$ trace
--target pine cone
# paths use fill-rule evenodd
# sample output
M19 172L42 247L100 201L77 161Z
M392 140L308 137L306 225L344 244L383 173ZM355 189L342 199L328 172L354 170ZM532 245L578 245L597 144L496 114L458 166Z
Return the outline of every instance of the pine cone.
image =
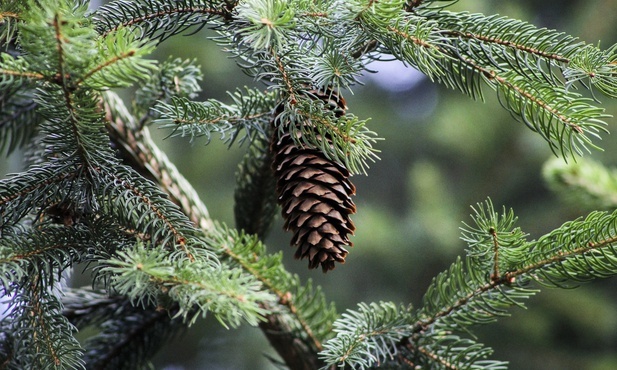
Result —
M278 202L282 208L282 215L285 220L284 228L295 232L290 244L297 247L295 258L300 259L308 257L310 269L316 268L320 263L324 272L335 268L335 262L344 263L348 252L344 246L353 246L347 235L353 234L355 227L349 216L355 212L356 208L351 198L355 193L355 187L349 180L350 172L342 165L329 159L318 149L296 146L289 132L278 138L275 131L271 145L273 157L273 167L277 181ZM312 91L312 95L324 101L327 108L333 110L337 116L343 115L346 108L343 98L329 92ZM304 121L304 125L312 123ZM300 135L300 130L295 131Z

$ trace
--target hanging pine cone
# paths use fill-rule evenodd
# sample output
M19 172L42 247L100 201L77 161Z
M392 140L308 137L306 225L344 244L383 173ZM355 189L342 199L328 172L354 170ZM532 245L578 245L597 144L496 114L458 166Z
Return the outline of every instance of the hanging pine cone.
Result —
M353 234L355 227L349 216L355 212L356 208L351 198L355 193L355 187L349 180L350 172L342 165L329 159L318 149L296 146L289 130L279 138L275 132L271 145L273 157L273 167L277 181L278 202L282 208L282 214L285 221L284 228L293 232L291 244L297 247L295 258L301 259L308 257L310 269L316 268L320 263L324 272L335 268L335 262L344 263L348 252L344 246L353 246L347 235ZM331 92L311 91L313 97L323 100L326 104L327 109L331 109L338 118L345 113L346 106L343 98ZM294 131L300 136L300 129ZM306 120L305 125L312 124ZM277 115L282 111L278 109Z

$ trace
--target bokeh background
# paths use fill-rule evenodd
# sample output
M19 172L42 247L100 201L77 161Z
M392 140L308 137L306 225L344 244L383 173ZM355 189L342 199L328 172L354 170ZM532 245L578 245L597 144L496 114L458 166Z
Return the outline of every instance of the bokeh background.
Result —
M494 94L487 90L485 102L474 101L459 93L434 84L416 71L396 62L381 62L369 66L378 73L363 75L363 84L344 94L351 112L362 118L372 118L368 126L386 140L377 142L381 160L372 164L367 176L355 176L357 213L354 217L357 231L346 263L325 275L317 270L307 271L306 263L293 260L293 249L288 245L291 234L284 234L280 216L266 242L270 251L284 250L287 269L322 286L327 296L336 303L339 312L355 308L358 302L391 301L419 306L424 292L433 277L448 267L457 256L464 254L465 245L460 239L460 226L470 220L471 206L490 197L497 207L513 208L519 219L519 226L534 239L590 210L568 206L549 191L541 176L542 165L553 156L545 142L501 108ZM476 330L478 340L495 349L493 358L510 361L510 369L579 369L602 370L617 369L617 292L615 278L587 284L574 290L545 289L527 303L528 309L512 309L512 316ZM259 329L248 327L232 330L223 329L213 318L198 322L183 335L174 339L155 359L156 369L275 369L268 356L276 356ZM462 0L450 9L510 16L579 36L582 41L608 47L617 42L617 3L613 0ZM208 145L205 140L163 139L169 132L151 128L161 146L200 193L214 218L233 226L233 194L236 168L247 147L234 145L230 148L214 138ZM175 37L160 45L153 57L165 61L169 55L197 59L204 73L202 99L215 97L228 102L225 91L244 86L257 86L207 37L212 35L205 31L196 35ZM617 165L617 143L612 134L599 143L605 152L594 151L588 156L609 166ZM20 170L20 155L0 160L0 174ZM601 96L608 113L617 114L617 103ZM614 132L617 121L609 117L609 129ZM94 8L103 1L93 1Z

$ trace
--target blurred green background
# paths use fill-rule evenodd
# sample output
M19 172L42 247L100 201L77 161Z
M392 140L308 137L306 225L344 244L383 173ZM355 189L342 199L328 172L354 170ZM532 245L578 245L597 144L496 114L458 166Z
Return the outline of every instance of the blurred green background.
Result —
M355 176L357 213L353 218L357 229L347 262L326 275L317 270L307 271L307 263L293 260L293 249L288 245L291 234L284 234L280 216L266 242L270 251L283 250L288 269L321 285L340 312L362 302L386 300L419 306L425 289L436 274L446 269L466 247L459 238L462 221L469 222L470 207L490 196L496 206L512 208L519 217L519 226L534 239L571 219L585 214L590 210L568 207L548 191L541 177L542 164L553 155L546 143L502 109L493 93L486 90L486 102L477 102L459 93L433 84L417 72L396 62L371 64L378 73L363 76L364 84L345 94L350 111L362 118L372 117L368 126L386 140L377 143L381 160L372 165L367 176ZM493 358L510 361L510 369L617 369L617 291L614 279L590 283L574 290L545 290L529 301L527 310L514 309L511 316L491 325L477 328L478 340L495 349ZM156 369L275 369L265 354L276 356L259 330L248 327L227 331L211 318L201 321L171 343L155 359ZM518 0L462 0L450 9L502 15L525 20L537 25L560 30L606 48L617 42L617 3L613 0ZM247 146L229 148L215 139L209 144L197 138L190 146L185 138L163 139L169 132L152 128L158 141L201 194L213 217L233 225L233 193L236 168ZM216 97L228 102L225 92L245 85L256 86L207 36L212 34L202 32L196 35L176 37L161 44L153 57L164 61L169 55L197 59L204 73L202 99ZM595 151L589 156L610 166L617 166L617 142L607 134L599 145L606 151ZM19 155L13 155L8 162L0 161L0 174L19 170ZM601 97L609 114L617 114L617 102ZM609 118L609 130L615 132L615 119Z

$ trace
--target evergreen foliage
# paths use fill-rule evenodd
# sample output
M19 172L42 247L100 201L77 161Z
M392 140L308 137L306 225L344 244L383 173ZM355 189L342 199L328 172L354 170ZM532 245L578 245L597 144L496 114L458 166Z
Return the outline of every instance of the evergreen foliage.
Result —
M617 48L601 49L565 34L506 17L448 11L454 1L356 0L115 0L91 12L87 0L11 0L0 3L0 153L26 151L26 170L0 180L0 292L9 305L0 322L0 368L82 369L143 368L166 340L200 318L212 315L225 327L259 326L289 368L363 368L504 369L506 362L489 359L492 350L472 336L474 325L493 323L545 287L564 288L617 274L617 213L614 209L615 175L598 164L589 164L576 157L591 149L606 130L606 115L598 96L617 97ZM536 240L528 240L511 210L496 211L490 199L473 207L472 222L462 229L468 251L432 281L419 308L387 302L365 303L340 315L318 287L285 270L281 252L271 254L262 242L277 211L268 142L288 135L296 147L316 151L351 174L363 174L376 157L377 134L367 128L368 120L337 112L328 100L315 96L315 90L346 93L374 59L398 59L426 74L431 80L480 100L492 89L505 109L544 139L561 160L578 159L569 167L547 167L547 179L591 208L589 215L567 222ZM169 135L207 142L216 133L229 144L249 147L238 172L235 202L236 229L212 220L194 188L149 137L150 124L169 131ZM147 57L159 44L176 35L198 32L205 27L217 32L212 44L223 49L246 74L265 84L265 90L238 88L223 100L196 101L203 75L193 61L170 58L159 65ZM86 264L93 287L67 288L63 276L78 264ZM131 110L111 89L135 86ZM91 337L78 342L75 333L91 327Z

